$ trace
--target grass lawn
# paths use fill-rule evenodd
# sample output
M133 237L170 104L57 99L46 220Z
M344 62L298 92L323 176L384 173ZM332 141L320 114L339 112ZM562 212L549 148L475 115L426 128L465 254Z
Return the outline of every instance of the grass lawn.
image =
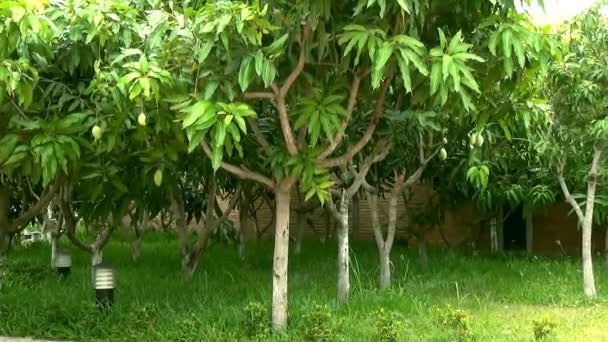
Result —
M549 341L608 341L608 267L597 259L596 282L600 297L592 302L585 301L581 294L581 273L578 261L525 258L511 256L495 257L467 255L444 251L431 252L429 272L422 272L412 251L396 245L392 255L394 266L394 287L381 292L376 288L378 267L375 245L372 241L355 243L353 247L352 293L348 304L342 307L335 306L336 249L333 243L306 242L301 255L290 258L290 329L286 334L261 337L260 340L303 341L311 329L329 332L332 340L357 341L381 340L379 326L399 332L399 341L454 341L464 336L463 329L457 329L459 313L467 313L471 341L530 341L534 340L533 321L545 318L557 324ZM246 306L257 301L268 308L271 295L272 242L249 243L246 261L239 260L234 249L221 244L213 245L191 281L182 281L179 268L180 262L175 241L162 236L151 236L145 242L141 259L136 262L131 260L128 243L118 237L106 248L104 259L115 267L117 274L116 306L109 313L100 312L94 305L88 256L78 251L73 252L74 267L71 277L62 281L49 268L49 250L46 245L16 250L9 256L6 288L0 294L0 335L95 341L249 341ZM443 325L448 312L452 312L457 323ZM317 304L326 305L328 310L315 315ZM314 324L319 321L328 323L325 327Z

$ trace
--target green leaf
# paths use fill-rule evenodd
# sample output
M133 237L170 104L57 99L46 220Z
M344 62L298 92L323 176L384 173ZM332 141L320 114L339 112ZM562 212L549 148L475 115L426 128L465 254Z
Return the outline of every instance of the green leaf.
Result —
M223 144L224 144L224 140L226 135L226 126L221 122L220 122L214 126L214 144L215 149L220 149Z
M505 59L510 59L511 57L512 49L511 51L512 41L512 34L511 30L505 30L502 36L503 48L503 52Z
M254 74L254 68L252 65L253 59L251 56L247 56L242 62L240 66L238 78L239 85L244 93L248 88L253 78Z
M442 61L442 67L443 81L445 82L449 76L450 74L450 69L452 64L452 60L451 56L447 55L444 55Z
M490 51L493 56L496 56L497 54L496 47L497 49L498 42L500 35L500 31L493 33L489 41L488 47Z
M139 79L139 82L143 90L144 97L148 99L149 97L150 99L150 90L151 88L150 83L150 79L147 77L143 77Z
M513 39L513 49L518 60L519 65L522 69L525 65L525 53L521 42L519 39L515 39L514 41Z
M276 40L270 45L264 49L266 53L273 55L275 55L281 52L290 34L286 33L280 37Z
M384 68L387 62L391 56L393 51L393 48L391 44L384 42L379 48L375 56L371 78L372 78L372 87L375 89L379 87L383 74Z
M442 71L442 67L440 63L434 63L432 68L431 75L431 81L430 85L431 91L431 95L432 95L436 94L441 82L442 77L441 75Z
M200 130L202 131L198 131L191 133L193 134L188 134L189 145L188 146L188 153L192 153L196 148L198 148L205 137L207 132L206 130ZM192 132L190 130L188 133Z
M268 60L267 60L263 63L262 68L262 79L264 83L265 87L269 87L274 81L276 74L276 69L274 65Z
M14 134L8 134L0 140L0 165L9 158L9 157L13 152L19 140L18 136Z
M204 96L203 98L206 100L210 100L213 96L217 89L219 85L219 81L217 80L210 80L207 84L205 89Z
M208 41L203 43L200 49L197 54L197 60L199 64L201 64L206 60L214 45L212 41Z
M405 61L401 58L397 59L399 67L399 68L401 72L402 80L403 80L406 91L411 93L412 89L411 79L410 76L409 67Z
M428 76L429 72L428 68L427 67L420 57L411 50L407 49L401 49L400 51L403 59L406 60L406 59L414 65L422 75L427 76Z
M440 45L442 49L445 49L447 45L447 40L445 34L441 28L438 28L438 31L440 39Z
M221 166L221 164L223 156L223 149L221 148L216 148L213 150L212 159L212 167L214 171L217 171Z
M247 128L245 119L244 119L240 116L236 116L235 115L234 120L237 124L242 132L246 134L247 134Z
M215 106L211 102L204 100L202 100L187 108L183 110L188 113L183 120L182 128L186 128L191 126L197 121L201 123L205 122L209 120L215 116L216 112Z
M320 116L319 120L320 118L321 125L327 139L331 142L333 142L334 133L334 129L332 125L332 124L328 118L324 116Z

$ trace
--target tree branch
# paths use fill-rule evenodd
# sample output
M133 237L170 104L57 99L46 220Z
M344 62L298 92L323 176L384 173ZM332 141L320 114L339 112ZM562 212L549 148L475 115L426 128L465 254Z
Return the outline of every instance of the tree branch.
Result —
M328 198L328 202L327 209L330 214L338 221L342 220L341 219L341 216L335 204L331 195ZM343 191L345 191L344 188Z
M253 180L260 183L265 185L273 191L275 187L275 184L273 180L269 178L254 172L243 167L236 166L232 164L222 161L221 168L228 172L233 174L239 178ZM201 145L204 152L209 158L212 158L212 152L209 146L205 141Z
M94 252L91 246L84 243L76 237L75 232L75 228L76 224L74 216L71 208L70 208L68 203L62 198L58 201L61 212L64 220L64 224L66 228L66 234L69 240L77 247L86 252L90 253Z
M329 157L335 150L341 142L344 136L344 131L347 126L356 104L361 82L361 80L369 74L371 70L370 68L366 68L363 72L359 73L355 73L352 84L346 110L349 116L341 122L341 130L337 132L333 140L327 148L318 156L317 160L323 160Z
M362 185L372 165L385 159L391 147L391 144L386 142L387 141L383 139L378 142L372 154L370 154L362 164L360 169L358 172L354 172L355 179L351 185L346 191L349 198L353 197Z
M354 156L367 145L376 129L383 112L386 94L391 83L395 76L395 73L386 78L383 82L378 95L372 117L369 123L366 131L359 141L349 149L346 153L339 157L330 159L321 160L318 164L322 167L327 168L343 165L351 161Z
M33 217L40 213L44 209L45 209L56 194L63 181L63 180L54 183L49 186L46 190L40 197L36 203L11 223L8 231L12 233L17 232L21 226L25 225L31 221Z
M563 175L563 171L565 167L565 163L566 162L562 161L559 166L557 172L557 178L563 193L566 200L572 207L576 213L581 224L584 220L584 215L579 205L571 194L568 188Z
M293 131L290 125L287 111L287 107L285 99L288 92L302 72L304 68L306 60L306 53L305 44L307 40L312 32L312 28L310 23L308 20L305 25L300 43L300 51L298 61L295 67L280 88L275 84L273 84L273 90L277 93L276 97L281 127L288 152L292 156L298 155L298 150Z
M247 122L251 128L255 135L256 139L263 149L268 156L270 153L270 145L260 129L256 121L248 117Z
M370 192L368 192L368 202L370 209L370 213L372 224L374 236L378 249L383 251L385 243L383 235L381 229L378 213L377 194Z
M277 96L274 93L270 92L247 92L244 94L244 98L248 100L265 99L273 99Z
M306 55L305 44L312 32L312 28L311 24L309 20L307 20L304 27L302 36L300 40L300 51L298 61L295 68L287 78L282 86L279 90L278 97L285 97L291 87L295 82L303 70L305 65L306 59Z

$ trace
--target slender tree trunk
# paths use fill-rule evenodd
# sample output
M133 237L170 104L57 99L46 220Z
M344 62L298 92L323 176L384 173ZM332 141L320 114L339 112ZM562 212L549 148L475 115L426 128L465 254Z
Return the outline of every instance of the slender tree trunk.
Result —
M582 228L582 255L583 267L584 289L584 293L586 297L591 298L596 298L596 293L593 269L591 245L592 235L592 216L588 219L586 218L585 222Z
M597 295L595 286L592 257L592 235L594 206L598 173L599 163L602 153L600 150L595 150L593 163L588 175L587 188L587 194L584 220L582 228L582 252L584 287L584 293L587 298L595 298Z
M379 251L380 263L380 274L379 283L380 289L385 289L391 287L391 281L390 258L390 251L383 249Z
M496 220L497 220L497 251L499 252L503 252L504 250L504 212L503 207L499 208Z
M132 242L131 246L132 256L132 260L137 261L141 255L141 250L143 239L144 233L147 228L148 222L148 212L143 209L141 209L145 211L142 214L141 222L130 222L134 225L134 229L136 237Z
M378 215L377 195L373 193L368 193L368 200L370 207L370 211L376 244L379 252L380 264L380 276L379 281L381 289L388 288L391 284L390 255L395 236L397 216L397 210L398 198L402 190L403 184L403 176L397 178L389 198L387 236L384 238Z
M490 221L490 248L492 253L496 253L498 249L497 230L497 223L495 218L491 218Z
M288 262L289 240L290 197L291 187L294 181L291 179L284 179L275 191L276 205L275 234L275 241L273 263L273 286L272 309L272 325L274 330L282 330L286 328L288 323Z
M578 217L579 223L582 227L582 252L583 274L583 290L586 297L590 299L597 297L594 280L592 256L592 235L594 207L595 198L598 174L603 152L603 148L596 147L594 152L593 159L587 179L587 192L585 210L584 214L579 205L571 194L568 188L563 175L564 164L562 164L558 170L558 180L564 196L575 211Z
M137 228L135 228L135 233L136 237L132 242L131 247L132 257L133 261L137 261L140 258L141 254L141 250L143 239L143 232L141 231Z
M527 213L526 218L526 250L529 256L533 254L533 215L532 211L531 211Z
M350 202L346 190L343 190L341 198L339 216L340 214L340 220L338 223L338 297L338 303L342 304L347 301L350 288L350 268L349 245L349 206Z

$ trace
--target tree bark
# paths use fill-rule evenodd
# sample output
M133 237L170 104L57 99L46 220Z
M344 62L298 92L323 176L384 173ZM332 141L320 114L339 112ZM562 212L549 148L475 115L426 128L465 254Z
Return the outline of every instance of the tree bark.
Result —
M587 182L587 190L585 210L584 214L579 205L571 194L566 184L563 174L564 164L562 164L558 170L558 180L566 201L570 203L577 215L582 229L582 253L583 275L583 289L584 295L591 300L597 296L594 279L592 256L592 238L593 218L595 197L599 167L603 152L602 148L596 148L594 152L593 159L588 175Z
M494 217L490 219L490 245L491 251L492 253L496 253L498 249L497 227L496 217L495 219Z
M273 286L272 309L272 325L274 330L282 330L286 328L288 323L288 262L289 240L290 199L290 191L296 179L286 178L279 184L275 190L276 205L275 234L275 241L273 261Z
M379 251L380 265L380 272L379 285L380 289L388 289L391 285L391 281L390 258L390 251L384 250L385 249Z
M341 198L339 214L340 218L338 224L338 286L337 290L338 294L338 303L343 304L347 301L350 288L350 272L349 239L349 205L350 199L347 194L347 190L343 190Z
M526 214L526 250L528 255L532 255L533 253L533 212L531 211Z
M368 194L368 200L370 207L370 211L375 238L379 253L380 261L380 276L379 281L381 290L391 286L390 261L390 255L396 231L397 211L398 198L404 186L404 175L395 176L395 182L389 198L387 236L384 238L378 215L377 194L370 192Z
M134 226L134 230L136 237L132 242L131 247L132 257L133 261L137 261L141 255L141 250L143 239L144 233L147 228L149 216L148 218L148 212L142 209L143 213L140 222L131 222Z
M496 217L497 223L497 251L499 252L503 252L504 250L504 211L502 207L498 209L497 219Z

